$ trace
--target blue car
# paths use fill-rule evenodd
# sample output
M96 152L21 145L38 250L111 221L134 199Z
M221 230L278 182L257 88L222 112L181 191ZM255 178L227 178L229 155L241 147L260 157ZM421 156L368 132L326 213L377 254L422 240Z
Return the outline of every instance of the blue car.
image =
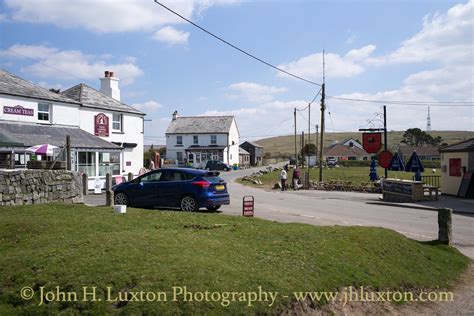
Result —
M230 198L225 181L219 177L219 172L212 172L201 170L185 168L165 168L154 170L142 175L131 181L122 183L112 187L114 194L114 201L116 205L126 205L136 207L155 207L178 208L184 211L192 212L204 207L212 211L219 209L222 205L226 205L230 204Z

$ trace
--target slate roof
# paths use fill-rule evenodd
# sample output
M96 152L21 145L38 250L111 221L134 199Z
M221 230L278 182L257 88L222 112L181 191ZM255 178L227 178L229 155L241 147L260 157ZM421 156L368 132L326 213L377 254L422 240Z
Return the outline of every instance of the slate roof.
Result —
M241 144L242 146L242 144L247 143L254 147L261 148L262 148L264 147L254 142L249 141L245 141L245 142Z
M132 113L137 114L145 115L144 113L130 106L104 94L97 90L85 84L79 84L59 93L63 96L74 100L81 103L85 107L89 107L109 110Z
M460 142L444 147L440 149L440 152L474 152L474 138L472 138L467 140Z
M49 91L49 90L33 84L2 69L0 69L0 94L10 95L15 96L38 99L48 101L52 101L76 104L79 104L79 102L66 96Z
M323 149L324 156L335 157L348 157L353 156L360 157L369 156L371 155L364 150L354 146L354 147L345 146L341 144L337 144L331 147Z
M61 127L45 125L18 123L9 123L0 121L0 133L8 137L9 141L24 144L17 147L29 147L41 144L50 144L60 147L65 145L67 135L70 135L71 143L71 148L91 149L121 150L121 147L117 146L87 132L76 127Z
M229 133L234 117L232 116L189 116L187 117L178 117L174 120L171 121L165 134L193 134L216 133Z
M240 147L239 148L239 154L244 155L249 155L251 154L244 149Z
M419 156L438 156L440 155L439 150L437 147L429 146L399 146L398 148L398 152L402 154L404 156L411 156L414 150L415 151L416 151Z

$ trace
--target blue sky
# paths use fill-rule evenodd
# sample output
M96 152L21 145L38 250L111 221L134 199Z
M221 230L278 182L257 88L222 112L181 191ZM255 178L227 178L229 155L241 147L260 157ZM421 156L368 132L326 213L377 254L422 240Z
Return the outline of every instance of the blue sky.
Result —
M164 132L175 109L182 115L235 115L243 139L256 139L292 133L293 129L293 107L303 109L318 91L319 87L288 77L236 51L181 20L149 0L120 0L116 1L67 0L5 0L0 3L0 67L42 86L66 89L82 81L98 89L103 70L112 70L120 80L122 101L147 112L145 143L164 143ZM433 102L450 101L474 102L474 3L450 1L247 1L185 0L164 2L171 8L230 42L281 68L318 83L322 82L322 50L326 52L326 92L328 96L368 100ZM382 103L353 102L328 98L327 131L354 131L367 125L367 120L380 110ZM473 107L444 106L431 106L432 127L436 130L473 130ZM427 105L388 105L388 128L394 130L403 130L413 127L426 128ZM320 119L318 98L311 111L312 130ZM298 115L297 130L307 130L307 111Z

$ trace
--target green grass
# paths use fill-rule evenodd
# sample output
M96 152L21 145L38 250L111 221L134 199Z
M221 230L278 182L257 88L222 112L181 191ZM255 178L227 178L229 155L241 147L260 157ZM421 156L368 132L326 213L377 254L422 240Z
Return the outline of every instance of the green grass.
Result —
M294 146L295 142L294 135L289 135L285 136L266 138L255 142L264 147L264 152L283 157L294 156ZM443 138L443 142L450 144L468 139L474 137L474 132L466 131L433 131L429 134L434 137L440 136ZM337 132L331 133L325 133L324 147L328 146L335 141L342 141L349 138L353 138L361 142L362 140L362 132ZM393 151L397 149L403 137L404 131L389 131L387 137L388 148ZM313 132L310 137L311 143L315 143L315 135ZM300 141L299 136L298 137L298 141Z
M327 182L332 181L338 181L351 182L352 185L365 184L370 184L369 175L369 167L349 167L347 168L342 167L338 168L323 168L323 181ZM245 185L249 185L255 187L260 187L269 188L279 181L280 171L275 171L262 175L260 179L264 185L256 185L250 182L239 179L236 181ZM388 171L389 178L393 178L411 180L413 176L413 173ZM310 181L319 181L319 168L310 168ZM437 168L435 174L430 171L424 173L423 175L440 175L440 170ZM380 176L384 176L384 169L379 167L376 172ZM288 173L288 177L291 182L291 177L293 172L291 169ZM308 170L304 167L302 170L302 175Z
M467 266L468 260L455 249L447 246L411 240L391 230L366 227L318 227L300 224L284 224L253 218L244 218L212 213L187 213L129 208L126 214L114 214L110 208L93 208L80 205L51 204L0 208L0 314L73 314L86 313L99 314L108 313L177 315L182 314L267 314L282 309L289 299L281 297L294 291L310 291L331 290L348 286L370 286L375 289L423 288L450 287ZM255 291L259 285L266 291L279 291L276 306L268 307L268 303L258 303L250 307L238 302L225 307L213 302L131 302L120 308L109 302L53 302L40 306L38 294L30 301L21 300L18 292L25 286L30 286L37 291L42 287L52 291L57 286L64 291L82 293L83 287L97 286L99 297L103 297L106 286L112 286L114 293L127 288L131 291L165 291L171 296L171 286L186 286L189 291Z

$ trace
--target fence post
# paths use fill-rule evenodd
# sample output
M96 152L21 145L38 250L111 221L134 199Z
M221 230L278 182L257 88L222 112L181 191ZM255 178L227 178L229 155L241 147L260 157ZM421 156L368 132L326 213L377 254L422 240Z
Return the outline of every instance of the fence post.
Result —
M128 179L126 180L131 181L133 180L133 174L134 173L130 172L128 174Z
M439 209L438 210L438 228L439 226L438 241L441 243L445 244L450 245L452 240L452 209L446 208L441 208Z
M84 196L88 194L88 175L85 173L83 173L82 176L83 193Z
M111 191L112 181L112 177L110 173L107 173L106 176L106 205L109 206L113 206L114 204L114 194L112 190Z

